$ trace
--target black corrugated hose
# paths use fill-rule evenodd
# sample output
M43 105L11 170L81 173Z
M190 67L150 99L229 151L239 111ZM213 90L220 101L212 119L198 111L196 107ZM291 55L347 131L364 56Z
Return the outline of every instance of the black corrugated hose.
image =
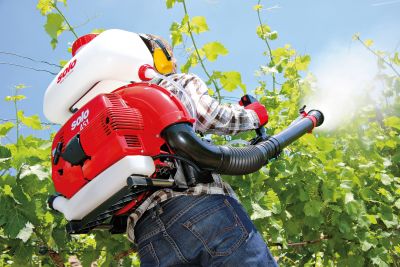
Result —
M324 117L321 111L315 110L311 110L308 115L279 133L260 143L241 148L225 146L219 146L213 145L204 141L197 136L190 125L186 123L179 123L168 127L162 133L163 137L176 154L187 158L195 163L201 168L214 171L221 174L234 175L240 175L252 173L258 170L267 163L270 159L274 158L287 146L308 132L312 131L314 127L318 127L323 123Z

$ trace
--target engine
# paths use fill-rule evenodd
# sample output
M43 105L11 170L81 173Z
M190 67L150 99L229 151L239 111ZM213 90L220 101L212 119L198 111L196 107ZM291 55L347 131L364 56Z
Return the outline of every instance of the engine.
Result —
M87 222L77 223L81 221L91 221L108 210L117 211L128 211L144 197L140 194L129 192L127 178L132 176L149 177L156 172L156 167L152 157L165 153L162 149L166 141L161 137L161 133L167 126L177 123L191 123L191 119L186 110L175 96L159 86L145 83L137 83L120 88L113 93L98 95L86 104L73 115L56 134L52 147L52 177L56 191L61 195L52 198L51 204L54 209L61 211L69 221L74 221L73 225L80 225L79 230L75 230L71 228L70 232L80 232L82 225ZM113 207L103 207L102 204L111 198L119 200L123 197L124 201Z

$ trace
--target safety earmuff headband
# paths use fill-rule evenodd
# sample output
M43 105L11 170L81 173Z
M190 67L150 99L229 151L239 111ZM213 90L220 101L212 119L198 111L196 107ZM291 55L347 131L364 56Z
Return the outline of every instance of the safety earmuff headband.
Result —
M170 54L163 43L160 40L152 38L147 35L143 34L139 34L139 35L145 43L148 48L153 55L154 51L154 47L151 43L151 41L154 41L159 47L162 50L168 61L170 61L172 58Z

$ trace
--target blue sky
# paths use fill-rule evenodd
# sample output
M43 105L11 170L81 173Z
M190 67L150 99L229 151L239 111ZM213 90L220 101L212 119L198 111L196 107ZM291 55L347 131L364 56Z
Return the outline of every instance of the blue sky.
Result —
M353 42L351 38L354 33L359 32L362 38L373 38L377 48L392 51L397 47L400 41L400 0L356 0L352 1L338 0L334 1L318 0L291 1L287 0L273 1L261 1L265 8L262 12L262 17L279 35L279 39L271 43L273 48L289 43L301 53L310 54L312 59L311 70L317 73L320 60L329 57L333 61L335 51L331 47L339 47L350 50L357 49L358 44ZM257 80L254 74L259 65L265 64L262 54L265 49L263 42L256 37L255 30L258 24L257 15L252 8L258 1L242 0L187 0L190 16L205 16L211 31L196 37L199 44L217 40L223 43L229 51L229 55L221 58L216 62L207 65L210 70L216 69L225 71L236 70L242 72L242 78L249 92L257 86ZM88 23L76 29L80 36L96 28L118 28L137 32L152 33L168 37L170 24L174 21L180 21L183 15L183 8L179 4L172 10L166 9L164 0L135 1L129 0L112 1L108 0L86 1L68 0L68 8L63 8L67 17L73 25L79 25L90 19ZM44 19L36 9L36 1L22 1L0 0L0 30L1 34L0 51L12 52L56 63L61 59L70 59L67 51L68 43L74 40L73 34L66 32L62 34L57 48L52 50L49 43L50 39L43 30ZM11 94L13 85L23 83L30 86L22 92L29 97L20 104L27 115L39 114L43 119L42 102L44 92L53 77L48 74L0 64L0 118L14 118L12 105L1 100L7 95ZM10 62L40 68L49 68L45 65L39 65L13 57L0 54L0 62ZM184 63L184 52L178 49L174 52L180 63ZM204 78L204 73L198 67L192 71ZM29 134L32 130L24 130ZM239 92L232 94L237 96Z

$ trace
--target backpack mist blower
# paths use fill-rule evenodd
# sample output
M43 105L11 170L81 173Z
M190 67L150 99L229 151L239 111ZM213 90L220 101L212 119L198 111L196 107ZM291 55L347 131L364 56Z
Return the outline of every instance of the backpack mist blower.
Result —
M63 125L55 136L52 147L52 179L57 193L49 198L48 202L50 207L62 213L68 221L67 232L71 234L87 233L94 229L108 229L112 234L125 232L127 216L150 194L159 188L172 188L178 190L183 190L200 182L207 182L211 172L232 175L241 175L255 172L280 153L282 149L323 122L323 114L316 110L302 113L300 117L286 129L274 136L266 137L262 129L257 130L259 136L256 143L243 148L213 145L203 140L196 135L192 127L194 120L178 98L169 91L155 84L142 81L151 79L158 74L152 69L153 57L141 36L135 33L119 30L108 30L98 35L87 35L80 38L73 44L73 56L48 87L44 99L44 113L49 120ZM254 100L248 95L242 98L243 105L249 104Z

